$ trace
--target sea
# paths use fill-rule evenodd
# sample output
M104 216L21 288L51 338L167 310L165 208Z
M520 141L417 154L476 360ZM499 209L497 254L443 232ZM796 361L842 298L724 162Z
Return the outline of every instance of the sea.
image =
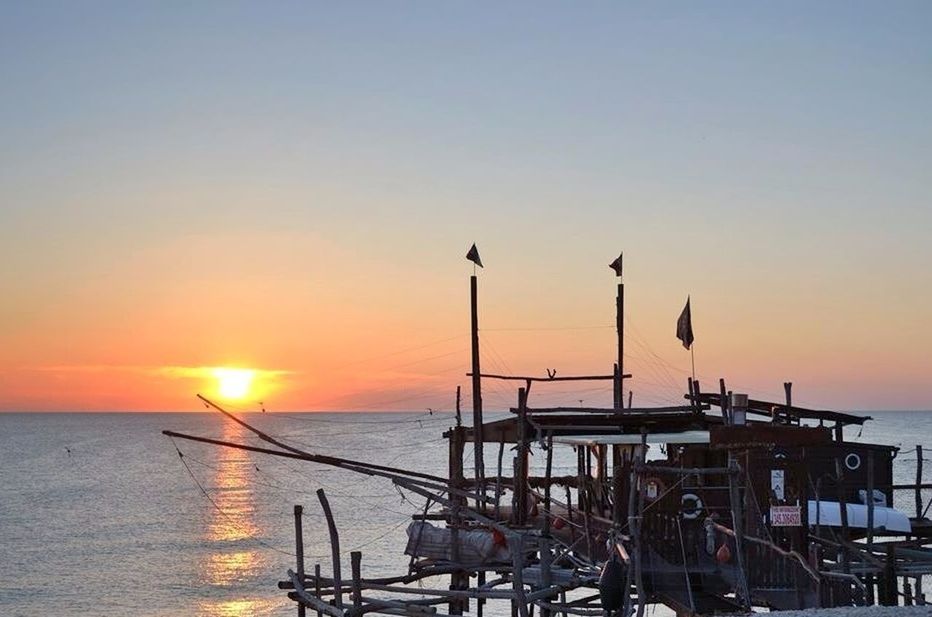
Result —
M302 505L306 564L309 571L318 563L326 574L331 568L329 536L316 491L324 488L339 531L343 571L349 573L349 552L361 550L363 577L403 573L410 559L403 554L410 515L423 510L424 498L394 488L388 480L361 476L331 467L163 436L162 430L265 446L242 427L216 413L4 413L0 415L0 616L25 617L65 614L71 616L231 617L295 615L294 605L276 584L296 567L294 505ZM243 418L270 435L308 451L445 475L448 447L441 433L455 423L450 413L265 413L243 414ZM932 453L932 411L896 412L871 412L874 421L846 430L846 438L901 446L894 468L896 483L915 480L917 443ZM912 515L913 494L900 494L895 505ZM573 469L573 454L555 458L555 471ZM497 444L487 444L486 461L497 459ZM536 456L532 466L541 467L543 456Z

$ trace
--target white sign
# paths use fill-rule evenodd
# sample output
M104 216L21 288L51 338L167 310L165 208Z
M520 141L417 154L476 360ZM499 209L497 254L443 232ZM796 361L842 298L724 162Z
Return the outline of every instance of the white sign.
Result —
M785 485L784 470L780 469L771 470L771 483L772 495L776 500L781 501L785 499Z
M802 525L801 516L801 511L800 506L770 506L770 515L771 525L775 527L799 527Z

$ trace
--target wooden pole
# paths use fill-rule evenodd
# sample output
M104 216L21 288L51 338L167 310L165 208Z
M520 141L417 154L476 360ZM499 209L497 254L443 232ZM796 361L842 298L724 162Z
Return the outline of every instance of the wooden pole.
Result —
M616 541L620 541L620 535L623 522L623 481L622 446L616 444L612 446L612 499L613 503L612 516L613 527L616 537Z
M751 600L746 576L744 546L744 516L738 483L738 477L740 470L738 463L733 453L729 451L729 496L735 536L736 558L738 569L737 578L742 604L746 609L750 610Z
M631 587L634 580L634 569L636 561L640 558L639 537L637 529L637 523L635 511L636 497L636 488L638 479L637 472L637 467L633 459L630 466L630 474L629 478L627 511L628 517L628 533L631 538L632 549L630 554L628 567L626 570L626 577L624 591L623 616L627 617L631 615Z
M503 460L505 441L504 432L501 432L497 459L497 470L495 496L495 502L494 511L495 519L499 521L500 515L502 488Z
M529 617L528 612L528 608L525 595L523 579L525 540L524 534L518 534L514 542L511 543L514 552L513 559L513 586L515 597L513 601L517 606L517 614L521 617Z
M729 413L726 387L724 378L720 378L719 382L720 388L720 406L725 425L732 424Z
M295 534L296 558L296 567L298 577L303 580L305 571L302 520L303 506L295 504L293 510L294 514ZM305 617L306 613L305 607L302 603L298 603L298 609L297 611L298 617Z
M361 552L357 551L352 551L351 556L352 588L353 604L354 610L358 612L362 606L361 562Z
M622 409L621 398L622 395L619 386L621 382L619 366L618 366L617 361L614 365L613 407L616 411L620 411Z
M528 469L527 438L527 391L523 387L518 389L518 397L519 419L517 430L518 435L517 454L515 458L514 472L514 485L515 507L514 517L516 525L525 525L527 521L528 507L527 475Z
M480 359L478 313L478 301L477 278L475 274L470 277L471 323L472 371L473 436L474 446L474 454L477 484L476 489L477 494L484 494L484 476L485 478L483 451L483 412L482 405Z
M787 421L789 421L790 415L790 409L792 409L792 382L784 382L785 396L785 406Z
M841 530L841 536L843 543L849 541L849 530L847 506L847 496L845 490L844 472L843 465L840 459L836 458L835 463L837 482L837 490L840 514ZM844 573L850 573L850 559L848 550L842 547L842 564Z
M552 556L550 535L551 529L551 484L553 453L552 432L547 435L547 450L545 476L547 481L544 490L544 500L541 526L540 549L541 581L541 586L547 588L551 586L552 580ZM541 617L550 617L552 611L541 604Z
M867 518L866 541L866 551L872 555L874 534L874 492L875 488L874 451L869 449L867 459ZM865 575L868 598L868 604L874 604L874 574Z
M456 426L459 427L462 425L461 406L461 386L458 385L456 391Z
M624 284L619 282L617 287L616 308L616 327L618 339L618 352L617 365L618 369L616 379L618 395L618 410L623 410L624 393L623 389L624 369Z
M634 539L634 553L633 564L635 571L635 583L638 601L637 617L644 617L647 598L643 583L642 563L644 554L641 548L642 517L644 506L644 497L643 484L640 480L639 471L645 463L647 446L647 430L642 429L640 449L637 455L637 462L633 467L636 473L637 495L638 495L636 525L631 531Z
M577 473L578 477L577 492L577 506L583 517L583 531L585 535L586 547L587 555L593 560L593 549L591 529L591 496L589 488L590 484L586 471L586 455L587 447L580 444L577 448Z
M694 411L697 415L701 413L702 407L700 400L700 384L699 380L694 378L693 381L693 391L695 399L695 406Z
M460 529L462 521L460 514L461 508L466 505L466 498L453 495L452 488L463 488L464 476L463 469L464 429L458 425L452 432L450 439L450 447L449 458L451 498L453 505L451 512L451 556L454 563L460 563ZM461 571L457 571L451 574L450 589L464 589L468 582L468 575ZM452 616L462 614L462 603L458 600L451 600L449 604L449 611Z
M330 506L323 488L316 491L318 497L327 521L330 538L333 571L334 593L334 598L335 606L340 609L343 608L339 537Z
M921 445L916 446L917 465L916 478L915 501L916 517L919 518L922 516L922 498L920 486L922 485L923 463L923 449Z
M886 549L886 556L882 586L884 590L882 604L889 606L893 606L898 603L897 592L897 585L895 571L895 550L893 544L887 544Z
M321 568L319 563L315 565L315 597L319 599L321 596ZM323 612L319 609L317 609L317 617L323 617Z
M874 510L874 487L875 483L874 472L874 451L869 449L867 459L867 519L866 542L868 554L872 551L873 546Z

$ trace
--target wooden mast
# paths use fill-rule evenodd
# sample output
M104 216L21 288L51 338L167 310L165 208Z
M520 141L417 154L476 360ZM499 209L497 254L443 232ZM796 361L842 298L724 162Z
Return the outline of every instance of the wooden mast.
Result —
M618 352L616 377L617 381L616 386L617 396L616 405L616 409L620 411L624 409L623 383L624 375L624 325L623 321L624 309L624 286L623 282L619 282L617 287L616 308L616 327L618 339Z
M478 324L477 276L473 274L470 279L471 325L472 375L473 432L474 456L476 474L476 490L477 494L483 493L485 480L483 450L484 441L483 436L483 420L481 390L481 381Z

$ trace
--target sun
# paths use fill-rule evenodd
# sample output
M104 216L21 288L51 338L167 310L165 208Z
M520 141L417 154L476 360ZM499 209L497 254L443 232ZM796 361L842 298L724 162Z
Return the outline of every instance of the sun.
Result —
M230 399L241 399L249 394L255 374L255 370L232 368L215 368L212 372L213 376L218 380L218 392L223 398Z

